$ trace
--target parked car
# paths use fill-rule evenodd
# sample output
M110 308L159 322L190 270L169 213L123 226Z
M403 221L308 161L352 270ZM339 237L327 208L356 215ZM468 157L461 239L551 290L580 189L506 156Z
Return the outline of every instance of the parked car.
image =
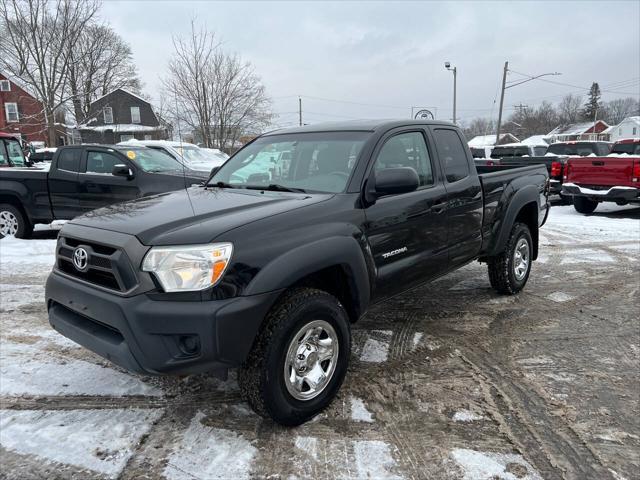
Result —
M186 170L177 162L166 154L141 146L118 147L95 145L63 146L56 151L49 169L32 168L0 168L0 236L13 235L20 238L26 238L30 236L36 223L49 223L54 220L69 219L99 207L123 201L184 188L204 181L209 177L206 173Z
M548 145L534 145L518 143L509 144L499 145L493 148L490 158L495 159L528 157L538 157L546 155Z
M487 262L490 284L501 294L515 294L525 286L539 248L538 231L548 216L548 174L542 164L478 174L460 128L446 122L405 120L350 122L285 129L263 135L244 147L218 170L207 185L103 208L68 222L60 232L56 264L47 281L45 298L51 326L63 335L130 371L158 374L183 374L240 367L238 380L242 394L256 412L288 426L309 420L331 402L345 377L351 351L351 324L361 318L370 306L476 260ZM265 153L290 151L289 168L273 173L271 161L264 162ZM263 175L249 178L237 173L257 161Z
M575 209L581 213L592 213L600 202L614 202L621 206L630 203L640 203L640 138L621 140L615 143L610 153L606 156L596 157L570 158L566 164L563 188L563 194L572 197Z
M21 167L26 166L28 162L23 153L20 142L16 136L0 132L0 167Z
M226 158L222 158L222 155L214 155L205 151L196 145L190 143L162 140L134 140L136 139L118 143L118 145L141 145L164 152L190 169L210 173L212 169L218 167L223 164Z

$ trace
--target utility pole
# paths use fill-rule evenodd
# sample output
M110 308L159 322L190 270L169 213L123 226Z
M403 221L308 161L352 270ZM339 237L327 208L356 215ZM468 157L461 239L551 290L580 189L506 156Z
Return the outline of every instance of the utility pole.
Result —
M299 99L299 126L302 126L302 100L300 96Z
M504 97L506 85L506 79L508 71L508 61L506 61L504 67L500 102L498 119L496 131L496 138L495 145L498 146L499 142L503 109Z
M525 105L521 103L517 105L514 105L514 108L519 110L519 113L522 114L524 110L526 110L528 107L528 105Z

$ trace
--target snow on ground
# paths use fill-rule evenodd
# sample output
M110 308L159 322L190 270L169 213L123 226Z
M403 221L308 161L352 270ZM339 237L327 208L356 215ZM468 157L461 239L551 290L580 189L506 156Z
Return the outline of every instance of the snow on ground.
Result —
M469 410L462 410L456 411L452 418L456 422L470 422L484 419L484 417Z
M612 242L633 241L640 242L640 220L636 218L630 218L623 216L628 210L638 210L637 206L632 205L624 206L618 206L612 203L600 203L593 214L585 215L576 212L572 205L552 206L547 223L540 232L544 234L546 230L566 234L566 243L587 242L608 240Z
M354 449L357 473L355 478L372 479L399 480L403 478L393 473L395 462L392 456L390 447L386 442L375 440L371 441L358 441L354 442Z
M2 339L2 348L0 348L0 395L7 396L34 395L107 395L111 396L140 395L157 396L162 395L162 391L146 384L136 376L100 366L82 360L68 359L54 356L42 345L48 343L43 341L32 344L19 343Z
M34 455L48 462L57 462L95 471L114 478L120 474L141 438L149 431L151 424L161 416L163 410L111 409L96 410L20 411L0 410L0 442L3 448L22 454Z
M250 478L250 468L257 450L251 443L238 434L230 430L207 427L201 422L206 416L199 411L192 420L190 425L183 435L179 448L169 458L163 474L170 480L191 480L195 478L243 480Z
M533 468L530 464L523 459L521 455L482 452L466 449L456 449L452 451L451 456L462 469L464 473L464 480L542 480L542 478Z
M384 362L388 359L389 343L392 335L392 331L384 330L373 330L371 332L372 336L376 336L379 338L368 338L363 348L359 359L364 362L370 362L377 363Z
M370 423L374 421L371 412L368 411L363 400L359 398L351 396L350 400L351 408L351 416L352 420L360 422L368 422Z
M554 292L548 295L547 296L546 298L555 302L560 303L568 301L573 299L574 297L570 295L563 292Z
M27 240L17 239L13 237L0 238L0 274L4 279L4 276L12 274L31 273L35 271L40 271L44 273L51 269L55 262L55 254L56 240Z

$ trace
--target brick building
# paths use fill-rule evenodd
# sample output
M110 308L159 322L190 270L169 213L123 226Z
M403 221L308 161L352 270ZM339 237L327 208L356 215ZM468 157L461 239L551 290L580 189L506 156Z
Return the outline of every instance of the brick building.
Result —
M0 131L7 133L19 135L21 139L30 142L47 142L47 132L42 103L23 86L19 80L11 77L0 71Z

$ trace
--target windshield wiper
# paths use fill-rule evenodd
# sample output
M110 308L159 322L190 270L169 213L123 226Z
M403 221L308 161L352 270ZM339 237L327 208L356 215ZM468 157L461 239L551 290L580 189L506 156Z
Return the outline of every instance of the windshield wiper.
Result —
M230 189L237 188L237 187L228 183L221 181L219 181L213 184L206 185L212 187L210 186L221 188L232 188Z
M283 185L277 184L270 184L267 186L261 186L249 185L244 188L250 189L254 189L270 191L292 192L299 193L306 193L306 190L298 188L288 187Z

